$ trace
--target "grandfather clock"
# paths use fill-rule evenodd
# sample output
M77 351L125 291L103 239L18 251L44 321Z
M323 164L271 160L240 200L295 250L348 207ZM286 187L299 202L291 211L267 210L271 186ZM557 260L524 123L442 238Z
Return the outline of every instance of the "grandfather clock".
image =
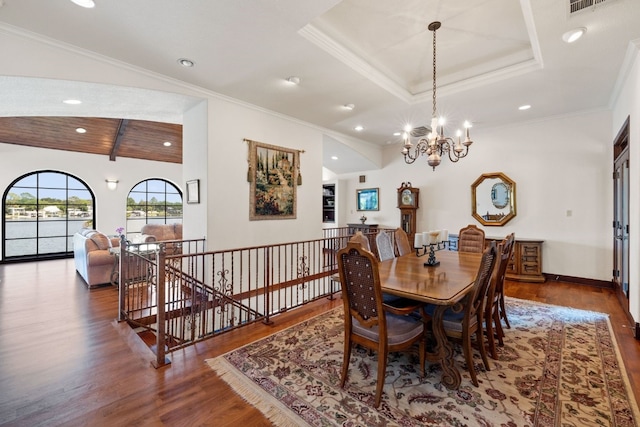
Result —
M406 233L409 239L409 243L413 245L414 238L416 231L416 211L419 206L419 188L413 188L410 182L403 182L398 190L398 208L400 209L401 227Z

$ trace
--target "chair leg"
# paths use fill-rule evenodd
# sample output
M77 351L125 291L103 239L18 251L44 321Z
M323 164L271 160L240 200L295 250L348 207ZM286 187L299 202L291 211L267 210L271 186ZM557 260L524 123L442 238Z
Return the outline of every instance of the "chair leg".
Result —
M496 308L493 314L493 319L492 319L495 326L496 332L496 336L498 340L499 346L503 347L504 345L503 337L505 336L500 319L499 306L496 306Z
M486 313L485 318L486 332L486 336L488 344L490 354L493 359L497 359L497 351L495 343L495 334L493 326L493 315L494 311L498 307L490 307L488 312ZM479 344L484 345L484 342Z
M466 333L463 336L463 351L465 358L466 363L471 377L472 382L477 388L479 385L476 374L473 359L470 334Z
M425 335L419 344L419 352L421 375L423 378L425 375L426 351L426 333Z
M481 354L484 366L487 371L490 371L491 368L488 359L487 355L486 348L483 341L484 333L482 325L482 321L478 323L478 328L476 332L476 336L478 340L478 344L479 350Z
M350 341L349 337L345 337L344 345L344 349L343 364L341 374L341 388L345 388L344 387L348 374L349 364L351 352L352 345Z
M384 349L378 352L378 365L377 380L375 398L374 407L377 408L379 407L381 400L382 391L384 386L388 354L386 347Z
M504 298L504 294L500 294L500 317L504 320L507 327L509 330L511 327L507 317L506 311Z

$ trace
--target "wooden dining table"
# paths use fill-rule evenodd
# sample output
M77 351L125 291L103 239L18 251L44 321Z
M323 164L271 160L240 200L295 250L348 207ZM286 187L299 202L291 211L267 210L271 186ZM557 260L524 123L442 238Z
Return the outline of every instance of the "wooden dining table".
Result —
M414 253L379 262L379 270L382 292L436 305L431 324L436 342L435 348L427 353L427 360L432 363L440 363L443 369L442 382L449 389L458 389L461 382L461 375L454 362L454 348L445 333L443 322L443 315L448 308L452 307L456 310L462 309L461 301L471 290L481 262L482 254L443 250L435 252L440 265L434 266L424 266L428 256L419 257Z

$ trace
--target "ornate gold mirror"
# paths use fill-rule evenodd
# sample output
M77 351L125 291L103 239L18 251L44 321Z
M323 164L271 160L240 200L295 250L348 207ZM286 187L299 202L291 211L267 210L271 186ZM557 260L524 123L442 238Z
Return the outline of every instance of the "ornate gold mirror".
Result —
M516 183L500 172L482 174L471 186L472 192L472 214L482 225L489 226L502 226L516 216Z

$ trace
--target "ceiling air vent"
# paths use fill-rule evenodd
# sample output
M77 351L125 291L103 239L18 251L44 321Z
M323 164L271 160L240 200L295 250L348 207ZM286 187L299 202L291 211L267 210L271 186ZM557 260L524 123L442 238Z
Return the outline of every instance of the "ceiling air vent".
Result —
M589 8L594 8L599 5L610 2L615 0L569 0L569 15L578 12L582 11Z
M421 126L419 127L413 128L410 133L412 137L422 137L428 135L431 131L431 127Z

